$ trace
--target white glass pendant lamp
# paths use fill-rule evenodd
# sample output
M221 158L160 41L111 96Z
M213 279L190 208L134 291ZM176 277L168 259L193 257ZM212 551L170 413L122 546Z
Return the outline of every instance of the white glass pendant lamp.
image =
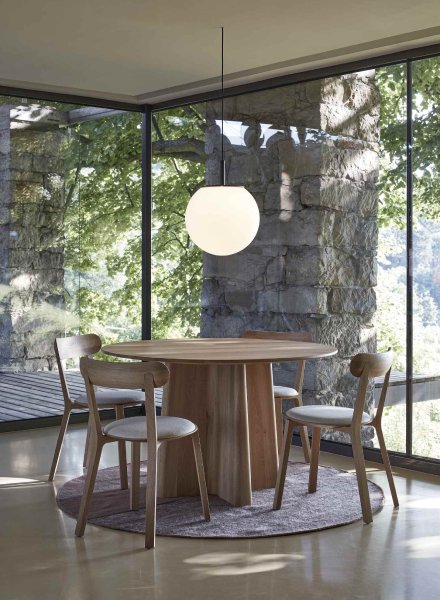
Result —
M234 254L244 249L252 242L256 235L259 227L260 217L258 207L252 195L242 186L234 186L226 185L223 139L223 124L224 118L223 109L224 87L224 32L222 26L221 31L222 57L221 84L222 88L221 98L222 102L221 127L221 185L207 186L201 188L191 197L186 210L185 220L188 233L192 241L204 251L214 255L225 256Z

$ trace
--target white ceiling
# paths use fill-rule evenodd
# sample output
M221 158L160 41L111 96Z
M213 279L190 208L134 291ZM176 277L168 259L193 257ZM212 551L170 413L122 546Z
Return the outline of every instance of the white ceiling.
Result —
M437 0L188 0L0 0L0 85L84 95L139 103L144 101L153 102L217 87L220 64L220 25L225 27L225 69L228 85L232 85L407 48L440 42L440 4Z

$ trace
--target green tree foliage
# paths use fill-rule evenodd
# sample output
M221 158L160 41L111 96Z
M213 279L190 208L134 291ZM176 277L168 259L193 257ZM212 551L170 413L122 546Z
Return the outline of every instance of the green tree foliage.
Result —
M381 135L379 185L380 196L379 205L379 225L384 226L394 225L402 228L406 226L406 90L405 65L397 65L376 70L376 81L380 94L380 131Z
M191 196L204 182L205 177L204 158L204 134L205 122L202 107L197 106L158 113L153 117L154 134L153 191L152 292L153 300L152 326L154 337L189 337L198 335L200 327L200 308L202 273L202 254L199 248L192 243L187 233L185 225L185 210Z
M66 267L70 275L66 282L69 307L81 316L81 331L98 331L108 339L139 337L140 331L141 297L141 143L140 115L128 113L111 117L83 122L71 127L68 153L69 167L66 194L65 229L66 233Z
M414 188L413 193L414 210L420 218L438 219L440 215L440 204L439 200L440 182L440 59L435 57L413 62L413 94L412 117L414 142L413 161ZM380 215L381 224L392 224L405 228L406 178L406 121L407 117L406 98L406 70L404 65L396 65L376 70L376 80L379 88L381 101L381 157L380 190L381 194Z
M141 141L140 114L125 114L82 122L71 127L66 149L68 160L65 221L66 241L66 285L69 310L80 315L82 331L97 331L108 341L140 337L141 307ZM204 117L198 106L161 113L154 117L153 208L152 263L153 337L192 336L199 333L202 266L202 253L190 241L184 225L184 214L190 196L204 181Z
M414 272L414 370L425 374L438 372L438 358L440 347L438 332L440 327L440 305L438 253L440 246L439 202L440 140L439 104L440 100L440 59L434 58L413 63L413 92L412 115L414 141L413 150ZM406 149L407 121L406 92L406 69L402 64L377 70L376 77L381 99L381 164L379 186L380 195L379 214L380 231L378 260L379 268L377 292L378 308L375 318L380 350L390 343L398 356L396 362L398 370L405 371L406 316L404 309L406 301Z

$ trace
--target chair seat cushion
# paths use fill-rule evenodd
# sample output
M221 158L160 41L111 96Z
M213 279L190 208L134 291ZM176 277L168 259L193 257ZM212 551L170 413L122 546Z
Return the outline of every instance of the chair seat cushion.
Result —
M299 397L298 396L298 391L293 388L282 386L274 386L273 389L275 398L286 398L286 399Z
M139 416L121 419L107 424L103 429L104 434L116 439L121 439L135 441L147 441L146 416ZM160 440L185 437L197 431L196 425L190 421L182 418L167 416L159 416L157 419L157 439Z
M120 405L141 403L145 401L145 394L140 390L109 389L102 390L98 389L95 393L95 395L98 407L105 405ZM74 402L88 406L88 399L86 394L81 394L75 398Z
M323 405L313 405L309 406L302 406L289 409L286 413L286 417L291 420L297 422L305 423L313 425L348 426L351 424L354 412L352 408ZM373 419L369 414L364 412L362 416L362 424L366 425L371 423Z

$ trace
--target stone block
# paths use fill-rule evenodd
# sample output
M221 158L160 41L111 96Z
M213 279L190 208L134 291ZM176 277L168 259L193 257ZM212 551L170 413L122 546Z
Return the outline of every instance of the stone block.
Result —
M205 254L204 259L204 275L207 277L222 278L249 283L254 281L259 277L264 277L267 260L261 253L243 251L234 255L222 257Z
M32 171L24 171L21 169L15 169L11 168L9 172L9 179L14 182L21 182L34 183L43 184L43 176L41 173L37 173Z
M1 206L0 204L0 225L5 225L9 223L10 221L10 211L8 206Z
M373 315L376 310L376 294L374 288L333 288L329 294L329 307L331 313L369 315Z
M65 138L63 133L59 131L41 131L25 129L15 129L11 131L11 142L13 150L18 153L31 153L35 155L39 155L57 157L59 156L60 146L63 142Z
M361 216L374 216L377 214L378 194L375 186L364 182L355 182L348 179L344 179L328 177L312 177L302 179L300 191L300 200L303 207L319 207L332 209L345 212L349 211L354 212Z
M9 154L0 154L0 179L5 180L10 179L10 168L11 160L9 156Z
M374 351L375 343L375 329L371 324L368 316L348 315L332 315L324 318L319 321L317 327L317 340L321 343L331 345L338 348L338 358L350 358L360 352L369 352Z
M375 255L378 241L378 229L376 217L363 218L354 213L339 213L335 217L331 240L327 240L327 244L350 252L353 248L357 248L358 254L364 251L371 256Z
M264 199L263 206L264 211L268 212L273 211L277 212L282 211L297 211L302 209L300 201L300 179L292 182L288 181L284 183L282 181L270 183L268 184Z
M248 312L255 310L256 304L256 293L253 288L243 289L235 285L234 287L230 288L225 291L225 299L226 303L232 312L236 313L241 311Z
M346 147L341 143L339 145L327 143L320 145L320 168L318 174L338 178L346 178L355 181L371 182L375 183L378 178L379 165L377 152L360 146L356 148ZM307 175L316 173L304 173Z
M307 210L309 211L280 211L277 213L265 214L261 214L260 227L254 242L256 245L272 243L279 243L283 246L319 246L329 245L332 241L333 222L335 217L333 213L329 211Z
M201 299L201 304L202 308L209 307L215 307L222 306L226 305L224 289L222 285L220 285L218 280L214 278L206 278L203 283Z
M301 246L290 248L286 258L286 284L313 286L340 287L372 287L376 285L377 275L377 265L374 256L370 256L371 260L366 260L366 256L356 257L338 249L325 247L312 247Z
M9 130L0 130L0 154L9 155L10 149L10 134Z
M32 169L37 172L48 173L62 173L64 170L64 161L58 156L56 157L48 156L32 156Z
M267 263L266 270L264 276L264 281L265 285L269 286L276 285L280 284L281 285L285 283L285 257L282 255L278 255L271 259Z
M323 288L299 286L289 286L288 288L277 290L265 290L258 293L258 311L262 312L276 309L278 313L299 314L327 314L327 290Z
M322 82L321 95L321 129L341 135L353 137L357 139L379 141L380 95L374 81L374 72L367 76L356 73L327 79ZM371 121L370 125L361 117L368 115Z
M320 258L323 250L317 247L303 247L299 246L294 248L290 248L286 256L286 282L288 285L305 286L313 286L321 284L320 279L321 270L320 269Z
M239 337L240 334L245 328L246 319L238 315L232 315L213 314L204 309L203 308L201 318L201 337Z
M14 181L11 186L11 192L15 202L18 202L22 204L28 204L33 203L37 204L39 209L41 204L46 198L48 195L43 183L42 177L39 177L39 181L35 182L18 181Z
M314 176L321 175L321 146L317 144L306 146L296 145L292 139L282 140L277 144L279 159L279 169L281 174L288 175L291 180L308 176Z
M52 293L58 289L63 290L64 274L64 270L52 268L52 269L29 270L24 273L19 269L4 269L4 277L9 283L11 287L18 291L25 291L25 290L34 292L39 290L42 288L51 289Z
M28 152L18 153L15 151L10 152L10 164L11 168L20 171L27 173L33 171L32 165L33 161L33 155Z

